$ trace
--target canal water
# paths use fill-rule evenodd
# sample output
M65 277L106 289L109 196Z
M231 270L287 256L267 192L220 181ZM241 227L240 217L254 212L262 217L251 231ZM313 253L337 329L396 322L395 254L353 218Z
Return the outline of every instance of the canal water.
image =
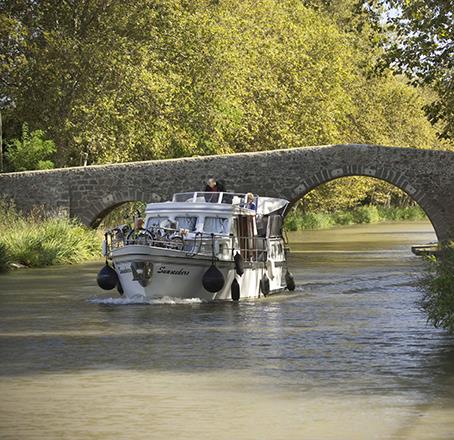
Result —
M195 300L180 302L166 300L147 305L128 305L95 287L95 275L101 263L18 271L0 277L0 439L395 439L454 439L454 338L428 325L417 303L421 296L416 284L424 263L409 252L409 244L430 242L436 238L429 223L398 224L353 226L335 230L295 233L290 236L292 252L290 263L298 284L295 293L239 303L201 303Z

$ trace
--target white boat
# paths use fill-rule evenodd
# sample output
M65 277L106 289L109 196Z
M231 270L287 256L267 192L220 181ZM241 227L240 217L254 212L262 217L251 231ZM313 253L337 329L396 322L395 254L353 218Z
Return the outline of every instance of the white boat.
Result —
M178 298L199 298L203 300L235 300L258 297L294 289L295 283L287 267L286 256L287 250L282 233L283 215L288 204L288 200L254 196L253 209L247 208L247 195L225 192L193 192L175 194L171 202L151 203L147 205L144 229L136 231L127 227L118 227L106 232L102 253L107 257L106 265L98 275L98 284L105 289L118 288L119 292L127 298L148 300L165 297Z

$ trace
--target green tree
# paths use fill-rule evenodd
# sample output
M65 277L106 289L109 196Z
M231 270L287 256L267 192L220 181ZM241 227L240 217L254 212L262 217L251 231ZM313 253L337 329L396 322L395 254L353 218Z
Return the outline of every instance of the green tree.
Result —
M441 128L440 133L441 138L454 138L454 4L451 0L370 0L365 2L369 9L380 8L388 11L382 16L386 19L387 27L386 32L388 36L386 45L387 49L383 59L385 65L390 66L397 71L407 75L414 85L429 85L437 92L438 96L436 100L425 107L432 123L438 123Z
M380 52L374 41L376 32L362 15L357 25L353 25L357 2L353 0L321 1L323 8L308 7L300 0L234 0L189 2L181 0L92 0L50 1L4 0L1 18L10 31L1 34L2 52L0 94L6 104L5 123L8 138L20 136L19 121L28 121L31 128L42 128L59 147L54 160L60 165L80 164L80 153L88 153L91 164L259 150L345 142L422 146L436 145L435 133L418 107L424 104L419 92L398 78L388 75L370 80L369 74Z
M41 170L54 168L54 163L48 158L57 151L53 141L44 139L44 133L41 129L30 132L27 124L23 124L21 139L13 139L7 146L6 158L13 171Z

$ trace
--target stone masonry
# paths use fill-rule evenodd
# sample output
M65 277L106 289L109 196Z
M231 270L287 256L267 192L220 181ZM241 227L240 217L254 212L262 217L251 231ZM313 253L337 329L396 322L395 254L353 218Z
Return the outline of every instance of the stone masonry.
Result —
M60 212L79 219L86 225L97 227L104 216L117 206L129 201L155 202L169 200L174 192L203 190L208 176L214 176L225 181L228 190L238 192L254 192L260 195L285 198L294 203L317 186L339 177L359 175L375 177L386 181L404 190L423 208L433 225L439 240L454 238L454 153L445 151L387 147L371 145L331 145L228 155L210 156L59 169L0 174L0 195L14 200L18 208L27 211L37 205L50 212Z

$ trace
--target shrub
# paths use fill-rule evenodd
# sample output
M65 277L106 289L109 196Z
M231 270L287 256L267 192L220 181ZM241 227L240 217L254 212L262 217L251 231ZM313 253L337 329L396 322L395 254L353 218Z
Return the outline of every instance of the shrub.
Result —
M334 224L329 214L321 213L306 213L301 218L301 229L325 229L330 227Z
M333 220L336 225L347 225L354 224L355 220L352 212L350 211L341 211L333 214Z
M27 124L23 124L22 131L22 139L14 139L8 144L7 149L6 156L10 165L14 171L36 170L41 170L54 168L54 163L48 159L52 154L56 152L56 148L53 141L44 139L44 133L41 129L30 132Z
M26 217L21 216L14 208L12 204L0 200L0 224L2 231L0 238L0 270L7 270L9 262L16 262L31 267L36 267L57 264L68 264L81 262L98 257L100 253L101 239L97 232L86 227L73 220L62 218L43 218L35 213Z
M36 223L25 223L20 227L11 228L3 235L2 240L8 251L11 261L15 261L30 267L35 267L59 264L68 264L81 262L99 255L100 239L95 232L83 226L72 220L55 218Z
M1 272L5 272L8 270L9 266L9 259L6 247L3 243L0 242L0 274Z
M289 231L296 231L300 229L301 223L301 216L298 212L294 211L293 211L285 218L284 227Z
M352 211L352 215L355 223L363 224L364 223L375 223L380 221L380 217L378 209L374 206L368 205L370 206L361 206L357 208Z
M338 211L333 213L311 212L303 214L299 211L293 211L286 217L285 224L285 228L289 231L295 231L303 229L322 229L331 227L337 225L344 225L368 223L374 223L382 221L408 221L423 220L427 218L423 210L418 206L412 206L404 208L400 207L377 207L373 205L364 205L348 211Z
M420 305L426 312L428 321L432 323L435 327L443 328L452 333L454 332L454 248L452 243L450 247L445 248L439 258L431 257L428 261L427 275L421 280L420 284L424 292Z
M405 208L399 207L378 207L379 215L383 220L392 221L410 221L425 220L427 217L423 210L418 206L410 206Z

